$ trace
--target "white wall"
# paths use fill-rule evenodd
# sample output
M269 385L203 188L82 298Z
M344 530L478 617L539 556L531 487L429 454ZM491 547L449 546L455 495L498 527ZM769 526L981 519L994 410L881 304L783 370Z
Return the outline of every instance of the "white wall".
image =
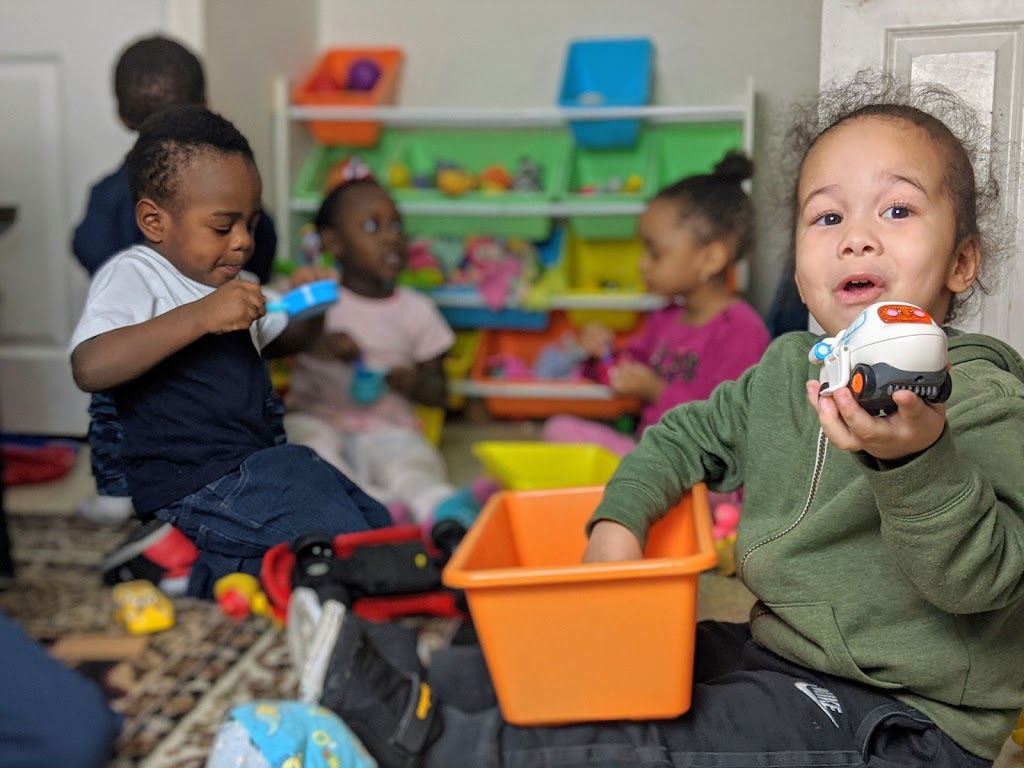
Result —
M666 104L741 103L748 75L753 75L757 94L754 200L757 209L760 243L752 265L751 296L758 308L767 309L785 253L788 234L780 229L773 175L780 131L785 125L787 104L817 89L821 32L821 0L719 0L713 4L688 0L428 0L318 0L317 49L346 45L397 44L405 49L406 58L401 80L400 103L407 105L460 106L532 106L553 104L560 84L565 48L571 38L607 35L643 35L654 39L656 51L656 102Z

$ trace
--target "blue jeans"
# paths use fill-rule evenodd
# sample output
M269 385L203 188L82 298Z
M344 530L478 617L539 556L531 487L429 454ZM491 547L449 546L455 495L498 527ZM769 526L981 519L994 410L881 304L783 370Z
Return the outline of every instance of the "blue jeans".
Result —
M126 497L130 495L125 469L124 447L125 443L125 432L118 415L114 398L109 392L97 392L92 394L89 407L90 422L86 440L90 448L91 467L98 495L105 496ZM283 425L284 407L280 397L270 389L265 402L265 412L272 426L276 444L283 444L286 439Z
M97 392L92 394L89 407L90 422L87 436L87 440L90 450L91 467L98 494L102 496L126 497L130 495L125 472L124 443L125 439L124 428L118 416L113 396L108 392Z
M157 517L172 524L195 543L200 553L190 575L188 594L197 597L210 597L216 580L229 573L242 572L258 576L263 556L269 548L313 530L325 530L330 536L388 526L392 523L388 510L366 494L345 475L319 458L314 451L304 446L281 444L251 454L237 469L178 501L156 512Z

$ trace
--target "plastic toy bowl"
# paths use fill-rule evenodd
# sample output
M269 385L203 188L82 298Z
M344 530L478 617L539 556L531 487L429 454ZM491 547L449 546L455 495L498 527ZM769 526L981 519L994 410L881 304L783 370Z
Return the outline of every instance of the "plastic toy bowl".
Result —
M505 488L511 490L529 490L604 485L614 472L620 461L619 457L602 446L594 444L577 444L522 441L482 441L474 444L471 449L486 471Z
M586 544L584 526L603 494L601 487L524 492L504 491L492 496L443 571L444 585L464 590L504 718L516 725L543 725L602 720L645 720L677 717L691 706L698 583L699 573L716 565L706 487L698 484L651 530L643 561L580 564Z
M279 300L267 303L266 308L267 312L286 312L290 319L298 319L315 316L324 312L338 300L338 287L336 281L329 279L325 279L300 286L285 293Z

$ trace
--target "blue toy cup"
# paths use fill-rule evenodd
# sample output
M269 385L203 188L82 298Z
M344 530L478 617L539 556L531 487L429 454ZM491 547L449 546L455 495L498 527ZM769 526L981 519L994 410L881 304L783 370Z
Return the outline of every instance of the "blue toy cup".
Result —
M371 369L364 366L360 360L353 365L353 370L350 391L350 395L354 401L362 405L369 405L376 401L386 390L386 370Z

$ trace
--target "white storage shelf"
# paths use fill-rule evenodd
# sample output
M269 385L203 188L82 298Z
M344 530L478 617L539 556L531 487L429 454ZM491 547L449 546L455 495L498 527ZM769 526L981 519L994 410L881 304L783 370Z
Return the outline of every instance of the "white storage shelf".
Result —
M754 104L753 80L748 78L745 98L741 104L714 106L659 106L595 108L525 107L463 108L383 106L375 107L312 107L290 104L287 79L276 77L273 90L273 174L275 182L275 212L287 223L291 212L312 213L318 206L307 199L291 198L289 127L290 122L371 120L395 126L494 127L531 127L567 125L574 120L640 119L652 123L682 123L739 121L743 123L744 150L752 155ZM563 218L580 215L616 216L641 214L645 202L557 202L512 208L487 202L454 200L449 201L405 202L399 205L403 214L476 217L513 216L541 216ZM615 395L608 386L537 382L480 383L468 380L450 382L451 392L472 397L551 398L607 401ZM664 299L646 294L607 294L553 294L548 305L549 309L575 309L649 311L665 305ZM435 301L441 307L481 308L485 305L478 296L436 296ZM279 237L278 259L290 259L291 236ZM508 309L522 308L509 304Z

